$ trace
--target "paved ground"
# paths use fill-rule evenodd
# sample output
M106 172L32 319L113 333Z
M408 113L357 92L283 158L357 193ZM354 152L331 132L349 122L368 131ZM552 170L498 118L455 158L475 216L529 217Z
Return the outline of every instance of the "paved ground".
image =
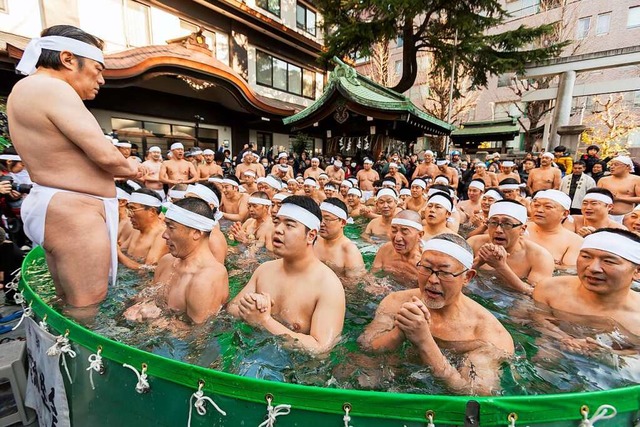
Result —
M4 414L10 414L15 412L15 403L13 399L10 386L6 379L0 378L0 421ZM16 330L3 333L0 333L0 352L2 352L2 344L8 341L17 340L24 340L25 336L24 328L22 325ZM0 290L0 318L3 320L17 311L21 310L20 306L5 304L3 293ZM18 322L19 318L16 319L5 323L0 320L0 327L2 331L4 326L14 327ZM12 424L13 427L23 426L22 422L16 424ZM29 425L31 426L36 426L38 422Z

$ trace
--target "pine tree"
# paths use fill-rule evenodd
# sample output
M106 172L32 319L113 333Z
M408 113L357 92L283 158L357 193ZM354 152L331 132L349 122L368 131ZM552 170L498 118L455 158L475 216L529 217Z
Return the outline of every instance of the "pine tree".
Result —
M436 67L451 72L452 58L456 57L456 77L468 76L475 87L486 86L488 73L499 74L510 71L522 73L526 62L537 62L558 55L565 44L559 43L539 48L527 48L541 37L552 32L553 28L550 24L533 28L522 25L514 30L497 33L491 31L509 17L498 0L316 0L316 4L323 16L326 30L325 41L326 49L324 57L327 61L336 56L370 56L372 47L378 42L403 37L403 69L401 79L392 89L402 93L412 87L418 74L417 53L423 51L432 52Z

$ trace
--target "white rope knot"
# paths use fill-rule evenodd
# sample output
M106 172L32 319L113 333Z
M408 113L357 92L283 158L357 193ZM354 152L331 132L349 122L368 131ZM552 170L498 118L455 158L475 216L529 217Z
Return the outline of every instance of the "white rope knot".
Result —
M207 412L206 407L206 403L209 402L221 415L226 416L226 412L221 409L210 397L204 396L204 392L202 390L205 382L199 382L198 390L193 393L190 399L190 405L188 421L188 427L191 425L192 411L193 407L195 407L198 414L202 416L206 415ZM195 402L192 401L195 397Z
M435 427L435 425L433 421L434 419L434 413L431 411L430 410L427 414L428 424L427 422L427 427Z
M345 414L343 417L344 427L353 427L349 424L351 420L350 414L349 416L351 410L350 406L346 405L344 407Z
M100 375L104 374L104 366L102 360L101 351L100 347L95 354L92 354L88 357L89 367L85 369L89 372L90 382L93 390L95 390L94 382L93 379L92 374L94 371L99 373Z
M61 355L62 363L64 367L70 384L73 384L72 380L67 364L65 355L69 355L72 359L76 357L76 353L71 347L70 342L67 336L69 334L67 334L56 337L56 341L54 345L49 348L46 352L47 356L51 356L52 357Z
M46 322L47 317L46 314L40 322L39 321L39 326L43 331L48 332L49 332L48 326Z
M14 300L16 304L21 304L21 305L25 303L24 294L23 296L22 292L16 292L14 295Z
M586 405L582 407L581 412L583 418L579 426L580 427L595 427L595 423L601 420L605 420L614 418L618 414L616 409L613 405L604 404L599 407L591 418L588 418L589 410ZM607 412L610 410L612 412Z
M33 312L30 304L28 307L24 307L24 304L23 307L23 312L21 317L19 321L12 329L12 331L15 331L22 323L26 317L31 317L33 316Z
M277 417L287 415L290 413L291 405L285 404L281 404L274 407L271 404L273 398L269 397L267 399L267 418L257 427L274 427Z
M143 363L141 373L136 368L132 366L127 364L123 364L123 367L131 369L135 373L137 377L138 381L135 387L136 392L140 394L144 394L150 390L150 385L148 381L146 372L148 367Z

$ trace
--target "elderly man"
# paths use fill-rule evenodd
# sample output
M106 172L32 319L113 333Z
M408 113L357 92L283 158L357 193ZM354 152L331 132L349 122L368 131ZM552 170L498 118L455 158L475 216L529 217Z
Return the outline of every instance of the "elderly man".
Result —
M447 226L449 218L451 217L454 205L453 201L449 195L443 192L439 191L431 195L428 200L424 210L421 213L424 235L424 239L427 240L440 234L450 233L451 231Z
M227 175L222 181L222 187L223 199L221 205L221 209L224 218L233 221L238 221L242 222L248 217L248 208L247 204L249 196L247 194L239 192L240 185L239 181L235 176Z
M213 150L209 149L205 149L202 153L204 160L205 161L198 166L199 182L206 182L211 176L218 175L223 175L222 167L215 162L215 154Z
M582 324L601 330L605 329L620 335L640 336L640 294L630 290L632 282L640 278L640 237L626 230L604 228L588 235L581 246L577 262L577 276L556 276L543 281L536 286L533 295L535 301L549 307L553 315L559 319ZM565 347L578 353L591 354L598 350L603 350L604 345L592 337L584 338L573 337L556 326L548 327L549 322L545 322L549 333ZM611 347L606 347L606 352L612 352Z
M632 212L626 215L624 219L623 224L627 229L639 235L640 235L640 205L637 205Z
M378 172L372 169L373 163L371 159L365 158L363 164L363 168L356 175L358 182L358 187L363 193L363 197L365 202L373 196L375 190L373 184L374 182L380 180Z
M366 272L362 255L355 244L344 235L344 227L347 223L348 215L346 205L340 200L336 198L328 198L320 204L320 209L322 213L322 220L319 232L320 239L317 239L314 245L314 250L317 257L340 276L347 277L357 277L362 276Z
M398 196L394 189L388 188L383 188L378 191L375 205L377 212L380 216L375 218L369 222L363 234L363 238L367 239L373 236L382 237L388 240L391 227L391 221L396 213L398 202Z
M434 162L434 154L431 150L427 150L424 154L424 158L423 162L418 165L414 171L412 175L412 179L419 178L427 177L432 179L439 174L438 168Z
M598 187L608 189L614 195L614 203L613 208L610 214L612 219L621 224L625 215L633 210L634 204L640 204L640 176L630 174L634 171L634 164L628 156L618 156L609 161L609 168L611 175L601 178L598 182Z
M316 202L305 196L288 196L283 202L276 219L273 241L274 253L279 259L263 263L254 272L249 282L229 304L228 310L231 315L241 318L251 325L262 328L271 334L285 336L293 346L298 347L312 353L327 353L337 344L342 332L346 307L345 296L343 286L334 272L317 258L314 251L313 245L321 225L322 215Z
M500 171L497 175L498 183L505 179L511 178L516 180L519 184L521 181L520 175L515 171L516 164L512 161L503 161L500 166Z
M114 283L117 269L117 204L114 177L143 177L146 169L128 162L105 137L97 121L82 102L94 99L103 83L104 58L101 51L103 44L99 39L75 27L60 24L43 30L41 37L29 43L16 69L22 73L31 75L19 81L13 88L7 103L8 120L13 144L28 167L34 186L22 205L21 214L27 236L35 243L44 247L49 268L58 294L71 306L80 307L96 304L103 300L107 293L109 269Z
M587 190L596 187L596 183L590 176L585 173L585 162L579 161L573 164L572 173L565 175L562 179L560 187L560 190L569 196L572 201L570 212L571 215L579 215L581 210L582 202Z
M562 178L562 174L559 168L553 167L554 155L549 152L544 152L540 158L540 167L532 169L529 173L527 184L532 193L542 190L551 189L559 190Z
M548 250L551 254L557 267L563 268L575 266L579 250L583 240L580 236L568 230L562 226L562 221L566 219L569 214L571 201L567 195L558 190L545 190L537 193L531 204L532 223L529 223L527 238Z
M311 166L305 170L303 176L305 179L309 177L313 178L317 180L319 176L323 171L320 167L320 161L317 157L313 157L311 160Z
M195 166L184 158L184 147L182 143L173 143L171 146L172 157L162 163L159 174L160 181L171 186L177 184L188 184L196 182L199 178L199 174L196 170Z
M339 186L345 178L345 172L341 165L343 165L341 161L337 159L335 159L332 165L327 166L325 172L329 179L329 183Z
M272 242L274 226L270 214L271 201L266 193L259 191L251 194L248 200L248 210L249 218L243 223L237 222L232 225L230 232L236 240L242 243L254 245L258 247L265 247L269 252L273 250Z
M143 178L145 187L154 191L164 200L167 198L163 188L163 184L160 180L159 176L162 163L161 149L157 146L153 146L148 149L148 159L141 164L149 171Z
M169 206L165 216L166 229L163 235L170 253L160 259L154 275L153 283L162 284L162 290L156 295L155 300L145 300L137 303L127 309L123 315L130 321L140 321L158 318L162 313L161 307L165 307L173 314L184 314L194 324L201 324L217 314L229 297L228 276L225 267L216 260L209 249L209 234L215 223L213 212L205 201L195 198L185 198Z
M540 281L552 276L555 267L553 258L547 250L539 245L523 237L527 226L527 208L516 201L508 200L502 200L495 203L490 207L489 218L487 222L488 234L473 236L468 241L475 253L474 266L475 270L481 268L493 270L497 277L501 279L499 283L519 292L531 294L535 285Z
M384 178L385 180L390 179L394 180L394 181L398 187L397 190L398 192L401 187L408 187L409 185L407 178L403 174L399 172L399 168L398 163L392 162L388 164L388 172Z
M384 298L377 310L375 318L358 340L363 348L377 352L396 350L407 340L415 346L422 363L430 367L433 376L440 380L454 393L490 395L500 388L500 362L514 354L513 340L507 331L490 312L460 292L473 279L476 271L472 269L473 252L467 243L460 236L445 233L425 243L418 267L418 288L394 292ZM450 353L462 356L463 363L457 364L447 358Z
M371 269L372 273L383 271L389 272L395 275L412 282L417 279L418 269L415 265L420 261L422 252L421 248L422 238L424 233L419 214L411 210L403 210L394 216L391 221L390 236L391 240L380 247L375 258Z
M257 176L255 172L251 170L246 170L242 176L243 183L241 185L244 189L247 194L251 194L257 191L259 191L256 182Z
M286 152L282 152L278 154L277 160L277 164L272 167L271 174L277 177L286 182L289 178L294 178L294 172L292 167L288 164L288 160L289 156Z
M269 175L266 177L262 177L257 179L257 186L258 190L266 193L270 197L268 198L273 198L274 195L282 190L282 181L277 177L273 175Z
M602 188L590 188L583 197L582 204L581 215L572 215L572 220L562 222L563 226L567 229L576 233L583 237L585 237L599 229L604 228L615 228L624 229L624 226L614 221L608 216L613 207L613 196L609 190ZM574 168L578 167L578 163L575 163Z
M163 220L159 217L161 210L162 199L151 189L138 189L131 194L127 207L127 212L134 230L128 240L122 244L126 247L126 255L119 247L118 256L119 262L129 269L137 270L157 264L158 260L168 252L166 245L162 237L165 227Z

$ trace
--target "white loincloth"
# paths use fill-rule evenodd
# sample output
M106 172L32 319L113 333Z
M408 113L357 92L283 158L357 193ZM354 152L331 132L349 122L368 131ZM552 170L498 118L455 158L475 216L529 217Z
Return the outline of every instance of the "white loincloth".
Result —
M44 245L46 213L50 202L52 198L56 193L61 192L71 193L95 198L103 201L105 210L107 231L110 239L111 257L111 263L110 276L112 285L115 285L116 280L118 259L117 258L118 209L118 202L116 198L105 198L93 195L43 186L34 183L31 191L24 200L21 209L21 215L24 226L25 233L31 241L39 245Z

